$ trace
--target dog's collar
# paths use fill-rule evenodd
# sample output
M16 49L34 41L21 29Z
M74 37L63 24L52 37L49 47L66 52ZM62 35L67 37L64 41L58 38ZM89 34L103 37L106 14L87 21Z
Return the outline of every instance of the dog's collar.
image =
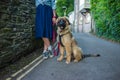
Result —
M65 33L60 35L60 34L58 35L62 37L63 36L71 32L69 31Z

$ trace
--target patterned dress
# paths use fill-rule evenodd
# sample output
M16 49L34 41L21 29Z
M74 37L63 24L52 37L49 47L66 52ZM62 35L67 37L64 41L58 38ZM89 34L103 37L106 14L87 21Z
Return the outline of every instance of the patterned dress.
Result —
M35 28L35 37L38 38L44 38L42 37L52 39L52 34L53 30L52 23L53 9L57 8L55 6L55 0L37 0L35 1L36 5L36 13Z

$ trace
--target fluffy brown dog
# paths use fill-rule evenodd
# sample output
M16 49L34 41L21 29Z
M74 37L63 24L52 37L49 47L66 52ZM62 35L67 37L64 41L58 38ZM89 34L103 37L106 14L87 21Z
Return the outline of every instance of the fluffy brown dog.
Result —
M84 57L85 57L83 54L83 53L80 47L79 48L73 36L72 35L70 28L70 24L68 19L65 17L59 17L57 20L56 24L58 28L57 30L58 36L58 38L57 36L59 43L60 41L60 57L56 60L61 61L62 61L64 57L64 51L66 51L66 62L68 65L71 61L72 57L74 57L74 62L78 62L79 61ZM92 56L100 56L98 55L87 55L87 57Z

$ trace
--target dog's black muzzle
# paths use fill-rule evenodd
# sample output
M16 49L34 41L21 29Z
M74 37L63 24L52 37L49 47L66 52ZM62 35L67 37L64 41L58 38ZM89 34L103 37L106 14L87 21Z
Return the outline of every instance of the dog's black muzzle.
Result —
M61 19L61 20L58 21L57 26L62 30L64 30L66 26L66 21Z

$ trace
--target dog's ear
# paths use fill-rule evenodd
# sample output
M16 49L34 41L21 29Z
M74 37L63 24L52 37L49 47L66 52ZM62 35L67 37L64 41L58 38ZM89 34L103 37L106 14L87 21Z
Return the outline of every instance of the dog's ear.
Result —
M68 25L70 25L70 23L68 19L69 18L64 17L64 18L67 22Z
M56 21L56 26L58 26L58 23L60 19L60 17L58 17Z
M58 24L59 18L57 18L56 22L56 26L58 26Z

